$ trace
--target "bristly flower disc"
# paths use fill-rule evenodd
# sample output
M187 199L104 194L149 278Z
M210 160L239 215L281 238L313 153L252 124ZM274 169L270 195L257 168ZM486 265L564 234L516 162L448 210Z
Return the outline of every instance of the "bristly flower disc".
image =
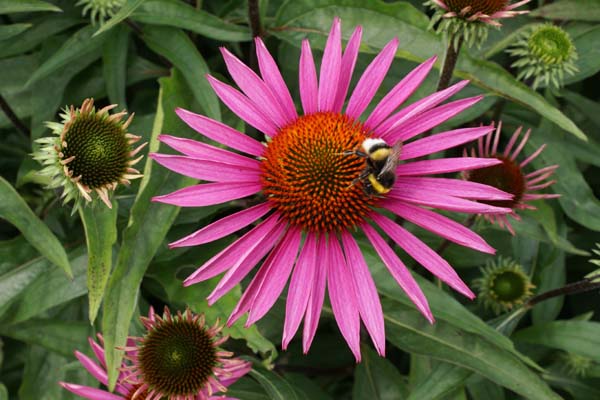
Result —
M80 108L71 107L64 110L62 123L48 122L47 125L56 136L36 140L42 146L33 157L46 167L39 173L52 178L49 188L63 187L64 203L75 199L75 210L80 204L80 198L92 201L91 193L95 193L109 207L113 207L109 198L109 191L114 191L119 183L129 184L131 180L143 176L133 167L143 156L133 159L147 143L143 143L133 150L131 145L142 138L129 133L127 129L133 119L133 114L125 121L121 120L126 114L125 110L113 115L108 112L117 105L111 105L96 111L92 99L86 99Z

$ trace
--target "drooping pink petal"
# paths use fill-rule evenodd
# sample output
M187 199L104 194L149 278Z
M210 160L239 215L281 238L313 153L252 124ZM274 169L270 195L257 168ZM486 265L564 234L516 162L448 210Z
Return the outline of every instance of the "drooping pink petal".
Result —
M152 153L150 157L163 166L173 171L183 175L197 179L216 182L258 182L260 178L260 171L258 162L254 165L250 163L246 165L237 165L220 162L197 159L186 156L182 156Z
M358 55L362 33L362 27L357 25L351 36L342 57L340 74L336 96L332 111L337 113L341 112L348 90Z
M86 370L97 380L103 384L108 386L108 378L106 370L91 359L78 351L75 351L75 356Z
M355 119L359 118L371 101L376 92L388 71L393 60L399 43L397 38L393 38L373 60L366 69L360 79L349 100L348 105L346 110L346 114Z
M292 122L298 117L295 106L287 86L273 58L267 49L264 43L260 37L255 37L255 43L256 53L261 74L265 82L279 101L285 114L287 122Z
M335 99L340 75L342 51L341 50L341 22L339 18L335 17L325 47L320 69L318 93L318 107L319 111L332 111Z
M172 148L187 156L198 159L227 163L235 165L248 165L254 167L258 164L256 160L213 146L197 141L191 139L181 138L173 136L161 134L158 139Z
M262 203L257 205L230 215L212 223L197 231L176 241L169 244L170 248L189 246L193 246L211 242L222 238L247 226L261 218L270 210L270 206L266 203Z
M435 127L465 110L481 100L484 96L478 96L459 100L442 105L425 112L393 127L383 138L390 143L394 143L399 140L406 141L415 136Z
M222 123L201 115L177 107L176 113L188 126L205 136L213 140L223 144L231 148L256 156L261 156L266 148L260 142Z
M457 157L459 158L448 158L416 161L404 164L400 164L397 168L396 173L399 176L407 176L439 174L464 171L486 167L500 164L502 161L492 158Z
M394 129L394 127L407 121L438 105L455 94L468 84L468 81L461 81L441 91L432 94L413 103L408 106L403 108L393 115L383 121L380 125L375 128L378 135L383 137L389 134L390 130Z
M286 234L281 242L281 246L275 249L273 256L269 263L265 262L264 268L266 268L265 274L268 274L268 279L263 280L252 303L248 319L246 326L250 326L264 316L273 305L283 290L289 278L297 256L302 235L300 229L295 227L291 227Z
M306 354L309 350L315 335L323 304L325 293L327 274L327 270L326 266L328 262L329 252L327 240L323 235L319 235L317 239L317 245L316 250L318 265L316 265L316 270L310 291L306 294L309 298L304 321L303 330L303 352Z
M414 92L421 84L430 71L438 57L434 56L418 66L402 79L379 103L367 119L365 125L367 128L374 129L382 122L398 107L411 96Z
M357 363L361 361L360 344L360 323L359 310L356 297L356 292L349 266L347 265L339 243L337 237L332 237L329 242L330 246L330 255L327 265L327 286L334 316L341 333L354 355Z
M152 197L152 201L184 207L198 207L224 203L233 200L249 196L257 193L262 189L262 185L257 182L230 182L225 185L221 183L212 183L189 186L166 195Z
M207 77L210 84L217 95L232 111L247 123L265 134L271 137L275 136L278 130L276 124L268 117L261 110L257 105L237 90L209 75Z
M386 199L381 204L381 206L391 211L397 215L421 227L455 243L487 253L491 254L495 254L495 249L489 245L477 234L463 225L437 213L411 204L391 199Z
M235 261L223 277L213 291L207 298L209 306L213 304L220 298L227 293L236 285L257 265L259 261L263 259L279 241L286 227L285 223L279 223L265 236L249 244L242 255Z
M318 111L318 87L316 69L310 45L306 38L302 43L301 53L299 65L299 88L301 100L304 112L306 115L314 113Z
M415 236L411 233L388 218L380 214L373 213L372 218L383 231L413 258L434 275L462 294L471 299L476 296L461 279L451 266L447 262Z
M434 318L429 307L427 300L422 291L403 263L393 251L375 230L367 223L363 223L361 228L369 240L373 245L376 251L394 278L404 291L408 297L415 305L420 312L428 319L430 323L434 323Z
M89 343L95 356L103 367L106 368L106 363L104 351L103 347L97 343L90 337L88 339L88 343ZM103 342L103 338L101 334L98 334L98 339L99 339L102 344Z
M448 131L423 138L407 144L402 147L401 160L407 160L431 154L461 145L481 137L494 130L494 126L484 126L486 127L467 128L457 129Z
M108 392L100 389L74 384L63 382L58 382L62 387L77 395L85 398L91 400L122 400L122 397Z
M512 200L513 195L491 186L474 182L466 181L458 179L423 177L399 177L396 182L397 185L401 185L404 191L410 188L411 191L431 191L436 192L441 195L446 195L464 198L482 200Z
M286 310L282 341L282 349L287 349L289 343L297 331L308 304L311 286L315 276L317 267L316 248L317 241L316 235L309 232L306 236L306 240L302 248L292 275L288 291L286 302Z
M385 357L385 333L383 312L375 284L360 249L351 234L347 231L342 231L341 238L347 262L349 272L354 282L354 286L356 290L356 298L358 305L360 315L379 355Z
M278 223L278 214L275 213L268 217L261 223L213 257L201 266L184 281L183 285L188 286L213 277L223 272L231 267L247 250L253 243L260 240L269 234Z
M288 120L283 109L280 105L279 101L262 79L253 71L225 48L221 46L221 51L228 70L235 82L245 95L269 117L269 119L279 127L285 126Z

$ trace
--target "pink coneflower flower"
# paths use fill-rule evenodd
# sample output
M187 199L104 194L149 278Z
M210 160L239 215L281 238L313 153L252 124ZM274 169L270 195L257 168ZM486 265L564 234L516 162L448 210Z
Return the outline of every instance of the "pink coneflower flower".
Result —
M513 199L505 200L479 200L484 203L495 206L509 208L513 211L509 214L517 220L521 220L515 210L524 209L537 209L532 205L526 201L561 197L559 194L536 193L536 191L547 188L556 182L556 180L548 180L559 165L551 165L527 174L522 170L543 151L546 145L542 145L532 154L520 163L516 160L524 147L531 133L531 128L527 131L516 148L514 147L522 131L522 127L516 129L503 152L498 152L498 146L501 134L502 123L500 122L496 130L478 139L478 149L471 148L471 157L483 157L494 158L503 162L497 165L463 173L463 178L471 182L489 185L513 195ZM493 223L497 222L500 226L509 230L512 235L516 234L506 215L497 215L486 214L485 218ZM467 156L467 149L463 154Z
M258 204L217 221L173 243L171 247L192 246L214 241L261 220L256 226L199 268L183 282L188 286L226 272L207 300L212 304L234 287L266 256L264 261L228 320L229 325L249 311L248 326L267 314L290 278L283 335L283 348L287 346L304 318L303 349L307 352L314 337L327 287L334 315L342 334L356 357L360 361L359 326L362 319L379 353L384 355L385 339L382 309L373 280L353 233L364 233L400 286L429 321L434 321L426 299L407 268L375 228L379 228L422 265L457 291L470 298L475 297L450 265L409 231L380 212L386 210L458 244L489 253L495 252L483 239L463 226L430 210L430 207L469 213L504 213L511 210L472 200L507 200L509 195L489 186L459 180L425 176L473 169L499 164L496 159L450 158L409 161L471 141L490 132L494 127L479 127L453 130L410 142L416 136L438 125L479 101L480 95L439 105L466 85L466 80L396 111L419 86L432 67L435 57L421 64L394 87L364 119L365 111L387 73L398 47L398 39L391 40L365 70L344 107L361 40L362 28L357 26L342 52L340 20L335 19L324 50L319 80L308 40L303 41L299 67L300 96L304 115L299 115L275 62L260 39L255 39L261 77L257 75L227 50L222 51L228 70L241 91L208 76L211 85L222 101L243 120L266 135L265 145L215 120L180 109L176 111L182 120L204 136L246 154L242 155L191 140L162 135L159 140L184 154L180 155L152 154L154 160L173 171L209 182L185 188L153 200L188 207L212 205L262 193ZM385 146L392 156L402 143L399 165L378 195L370 192L377 174L362 178L360 174L369 168L366 158L351 152L365 151L363 144L367 139Z
M174 317L166 306L162 317L158 316L151 309L148 318L140 318L148 331L143 338L128 338L125 361L123 361L114 394L104 390L70 383L59 382L64 388L84 398L92 400L161 400L208 400L225 399L236 400L216 393L226 392L228 386L250 371L251 363L232 357L232 353L217 348L229 338L219 334L221 328L218 323L211 327L205 326L204 315L193 315L189 309L183 313L179 312ZM98 334L99 344L90 338L89 343L100 366L96 361L77 351L75 355L87 371L103 385L108 386L108 376L102 335Z
M430 0L431 2L445 10L444 18L452 18L456 17L471 21L478 21L495 26L502 26L496 19L509 18L520 14L524 14L530 12L527 10L514 10L517 8L530 2L532 0L524 0L511 4L510 0Z

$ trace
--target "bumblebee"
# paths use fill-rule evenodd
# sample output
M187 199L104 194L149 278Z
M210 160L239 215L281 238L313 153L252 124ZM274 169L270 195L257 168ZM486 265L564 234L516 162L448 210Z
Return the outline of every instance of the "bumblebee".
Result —
M351 183L353 184L362 180L365 193L370 196L375 195L382 195L388 193L392 188L396 180L396 169L399 163L402 144L399 140L394 146L388 145L383 139L377 138L366 138L361 145L362 150L348 151L344 152L345 155L355 155L361 157L366 158L366 167L356 179Z

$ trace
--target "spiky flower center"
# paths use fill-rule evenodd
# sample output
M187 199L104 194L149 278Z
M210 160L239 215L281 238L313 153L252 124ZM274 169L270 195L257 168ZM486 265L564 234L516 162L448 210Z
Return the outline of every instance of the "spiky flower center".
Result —
M528 44L530 51L533 55L547 64L561 64L570 59L575 51L575 48L567 32L557 26L550 24L546 24L534 30L528 40Z
M524 278L522 274L511 270L507 270L497 274L491 279L490 292L496 296L497 300L504 302L509 302L511 303L524 298L528 291L528 280Z
M213 345L213 336L208 333L206 329L195 321L176 318L171 320L163 320L152 328L143 341L138 353L139 367L144 381L151 391L155 391L168 398L179 396L194 395L200 392L214 372L214 368L218 366L218 361L215 347Z
M368 133L362 124L344 115L326 112L320 112L301 117L291 124L281 129L268 145L262 165L262 179L263 189L274 209L278 210L290 223L309 231L324 232L333 232L355 226L363 220L377 199L366 194L363 188L363 183L356 180L366 167L366 159L353 155L345 155L344 152L359 150Z
M445 0L445 4L448 6L449 10L463 16L468 17L480 13L490 16L495 13L504 9L508 5L509 1L507 0Z
M479 169L471 171L468 175L468 180L470 181L489 185L513 195L513 200L481 200L481 202L498 207L514 208L521 201L526 190L526 181L519 164L509 158L499 155L493 156L503 162L494 166Z
M81 183L92 189L100 188L118 182L126 174L129 158L130 146L125 136L125 131L120 122L109 120L95 113L79 113L69 127L64 137L65 146L61 149L65 159L75 157L69 164L69 168L75 177L81 176Z

